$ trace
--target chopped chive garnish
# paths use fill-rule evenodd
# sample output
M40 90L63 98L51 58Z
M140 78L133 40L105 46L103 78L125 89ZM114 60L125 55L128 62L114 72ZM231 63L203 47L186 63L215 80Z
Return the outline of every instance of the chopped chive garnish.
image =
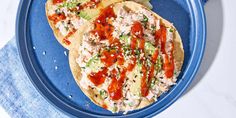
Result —
M152 30L156 30L156 26L155 25L151 25Z
M174 32L174 30L172 29L168 30L171 32Z
M146 15L143 15L143 20L142 21L143 23L147 23L148 21L148 19Z
M101 90L100 92L100 96L103 98L106 98L107 96L107 92L105 90Z

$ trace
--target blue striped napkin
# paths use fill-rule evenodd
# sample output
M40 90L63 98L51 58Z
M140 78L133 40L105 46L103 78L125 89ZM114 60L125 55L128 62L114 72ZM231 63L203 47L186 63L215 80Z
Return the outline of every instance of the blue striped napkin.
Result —
M16 40L14 37L5 47L0 50L0 106L4 108L8 113L10 117L17 118L32 118L30 117L37 118L59 118L64 117L62 118L68 117L58 110L53 106L46 101L38 92L31 83L25 72L21 63L18 51L16 45Z

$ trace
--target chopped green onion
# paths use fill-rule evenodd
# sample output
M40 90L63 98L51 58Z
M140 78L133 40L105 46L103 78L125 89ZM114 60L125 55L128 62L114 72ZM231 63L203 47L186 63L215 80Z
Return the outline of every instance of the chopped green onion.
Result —
M159 68L163 67L162 66L162 60L160 56L158 58L158 62L157 63Z
M61 13L60 9L57 9L55 10L56 14L61 14Z
M174 32L174 30L172 29L168 30L171 32Z
M155 65L155 68L158 72L162 67L162 61L161 56L159 56Z
M100 52L97 56L97 57L101 57L101 56Z
M67 32L69 29L69 27L67 26L65 28Z
M89 60L86 64L86 67L89 67L94 60L98 60L98 54L96 55Z
M135 50L135 55L140 55L141 53L139 49Z
M155 25L151 25L152 30L156 30L156 26Z
M154 35L156 31L156 26L155 25L151 25L151 30Z
M130 32L126 35L130 36L132 34Z
M177 73L178 72L174 71L174 75L177 75Z
M148 19L146 15L143 15L143 20L142 21L143 23L147 23L148 21Z
M130 36L126 35L120 35L120 40L124 41L126 44L130 44L130 38L129 40Z
M100 93L100 95L104 100L107 96L107 92L105 90L101 90Z
M132 107L133 106L133 102L128 103L129 106Z
M152 78L150 87L153 88L155 85L155 78Z

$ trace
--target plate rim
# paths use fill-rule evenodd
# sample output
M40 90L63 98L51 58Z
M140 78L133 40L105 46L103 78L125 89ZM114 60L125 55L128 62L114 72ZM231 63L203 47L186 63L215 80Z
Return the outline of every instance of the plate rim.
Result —
M35 75L32 75L32 71L30 74L29 69L31 65L31 68L34 68L31 61L29 55L27 48L28 47L21 47L22 43L20 39L25 39L22 41L27 41L27 33L26 35L27 29L27 24L29 9L31 5L32 1L33 0L21 0L18 7L16 22L16 28L15 33L16 31L17 46L21 61L25 71L31 82L40 94L51 104L64 113L65 113L70 116L76 116L75 114L71 114L67 111L60 107L60 105L55 104L56 102L51 100L52 99L47 96L49 94L54 95L53 93L48 90L47 92L42 92L42 86L41 88L34 82L36 81L31 78L37 76L37 72L38 71L34 70ZM207 30L206 23L206 19L202 1L197 0L199 1L192 1L191 3L187 1L189 4L194 3L197 10L197 16L192 14L190 15L194 15L191 17L197 17L198 15L198 19L201 20L201 25L199 25L201 29L199 29L202 34L203 35L200 35L202 38L202 44L200 48L198 56L198 59L194 62L196 66L195 67L192 71L190 77L187 82L181 90L177 95L175 95L173 99L166 104L160 109L154 112L145 115L148 115L145 117L151 117L157 114L158 114L167 108L177 100L187 89L190 84L193 80L198 70L202 60L204 54L206 42L206 28ZM75 110L80 112L82 114L78 114L81 116L104 117L104 116L87 113L83 111L79 110ZM131 117L136 115L142 113L143 110L141 110L138 112L126 115L118 116L116 117ZM64 102L58 98L54 96L53 100L54 99L58 99L60 102ZM31 64L25 62L27 59ZM144 109L150 108L149 109L153 107L145 107ZM195 38L199 37L199 33L198 35L193 38ZM195 46L194 52L197 51ZM191 59L190 63L194 60ZM193 8L189 10L193 10L195 8ZM194 58L194 54L193 54L192 58L193 58ZM152 106L154 106L155 103L151 105ZM192 6L194 5L190 5L188 6ZM194 22L195 24L196 26L196 22ZM186 71L188 68L187 66ZM171 92L167 93L170 94L170 93ZM66 105L65 102L64 105ZM51 93L46 93L49 92Z

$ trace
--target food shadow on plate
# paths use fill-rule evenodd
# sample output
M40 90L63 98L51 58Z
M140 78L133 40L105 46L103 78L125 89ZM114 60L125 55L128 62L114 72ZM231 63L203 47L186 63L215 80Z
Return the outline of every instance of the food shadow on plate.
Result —
M205 52L203 59L198 72L190 86L185 92L183 95L185 95L195 87L204 77L208 71L211 67L211 66L214 61L219 49L221 40L222 40L223 24L224 19L223 16L223 12L222 1L220 0L209 0L205 5L205 10L207 26L207 36Z

